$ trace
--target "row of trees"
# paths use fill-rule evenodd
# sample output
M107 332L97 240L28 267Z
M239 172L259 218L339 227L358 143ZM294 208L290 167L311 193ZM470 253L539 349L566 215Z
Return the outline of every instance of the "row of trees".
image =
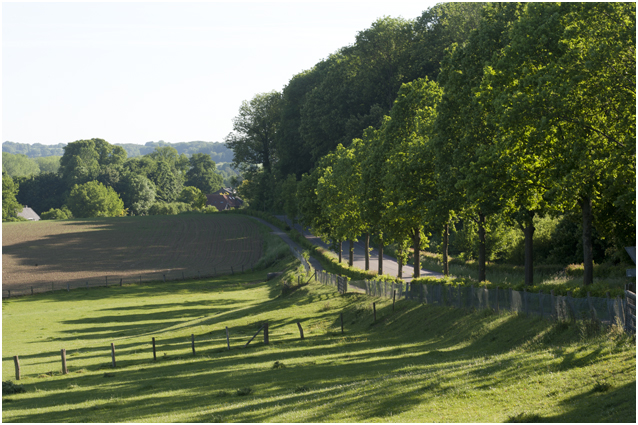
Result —
M210 155L214 162L228 162L232 161L233 153L224 143L199 141L170 143L161 140L157 142L148 142L143 145L131 143L121 144L115 144L121 146L127 153L128 157L142 156L153 152L158 147L165 147L169 146L175 148L179 154L192 155L196 153L202 153ZM32 158L56 156L60 157L63 155L66 144L62 143L51 145L19 143L5 141L2 145L3 158L5 153L9 153L15 155L20 154Z
M203 208L206 202L205 195L219 190L222 186L222 176L216 172L216 165L207 154L196 153L189 157L184 154L179 155L174 147L156 147L152 153L140 157L128 158L122 146L112 145L100 138L73 142L64 147L64 153L59 162L58 173L42 173L26 177L14 177L15 200L20 204L29 206L46 218L67 218L70 212L74 217L113 216L125 214L167 213L174 210L182 212L186 205L169 206L175 202L187 204L189 208ZM5 176L3 171L3 190Z
M537 217L581 212L585 285L593 281L592 234L595 230L619 247L635 244L635 11L633 4L601 3L503 3L483 5L470 4L438 5L413 22L385 19L358 35L356 43L308 72L295 77L282 95L271 93L253 98L254 105L264 105L263 98L273 99L274 107L266 107L261 120L251 121L257 108L246 102L246 113L236 118L236 133L228 139L235 148L235 161L252 170L252 179L241 188L250 196L251 185L263 188L259 196L246 197L260 208L276 207L273 191L280 192L281 205L291 217L297 215L318 234L339 243L375 233L381 247L395 242L403 260L411 243L416 265L430 235L441 234L443 261L447 272L448 229L454 222L475 223L478 228L479 280L485 280L486 236L492 222L504 220L522 230L525 241L525 283L533 283L533 239ZM353 115L344 107L354 100L360 107L362 93L388 94L404 78L411 81L401 85L386 115L380 96L374 108ZM300 167L284 179L281 174L287 171L285 155L278 148L294 129L304 142L293 152ZM242 122L269 122L273 148L264 142L249 145L257 140ZM298 80L316 77L313 87L298 97L297 109L285 101ZM422 59L432 57L439 72L426 72ZM452 29L469 22L477 29L466 35ZM366 73L382 75L385 86L359 76ZM416 34L427 34L428 44L412 44ZM339 67L333 63L355 61L361 68ZM436 54L441 44L449 48L446 56ZM295 127L288 118L296 112L300 118ZM319 78L317 73L327 65L332 71ZM419 69L421 78L414 78L407 69ZM401 44L402 27L410 36ZM328 93L322 83L329 83L334 93ZM406 62L390 58L404 57L408 51ZM374 113L380 114L378 123L373 122ZM424 32L415 31L425 21Z

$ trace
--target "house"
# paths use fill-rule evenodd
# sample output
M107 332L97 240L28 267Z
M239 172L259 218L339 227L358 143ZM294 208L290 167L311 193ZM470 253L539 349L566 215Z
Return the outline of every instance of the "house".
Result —
M17 216L26 219L30 221L39 221L40 217L36 214L34 210L25 205L22 211L22 212L17 213Z
M233 189L229 188L223 188L218 191L211 194L206 195L207 201L206 205L214 206L220 211L230 209L239 208L243 205L243 201L238 197Z

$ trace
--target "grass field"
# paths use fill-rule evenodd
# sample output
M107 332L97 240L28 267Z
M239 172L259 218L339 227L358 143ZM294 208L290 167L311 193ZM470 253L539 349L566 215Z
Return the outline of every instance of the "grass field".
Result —
M236 271L253 266L261 256L262 239L257 222L240 216L213 214L187 214L174 216L155 216L7 223L2 224L2 280L3 290L10 289L14 291L45 285L49 290L52 281L65 287L68 282L73 287L86 284L105 284L107 275L112 283L139 281L140 275L145 280L162 280L164 274L170 279L202 276L231 272L231 266Z
M286 258L267 271L202 280L57 292L3 301L3 381L14 378L13 355L20 355L25 393L3 396L3 422L311 422L493 422L516 421L586 422L636 422L636 341L615 328L603 330L587 322L555 323L522 317L428 306L401 300L393 312L391 301L357 294L339 295L334 288L313 283L281 297L282 280L295 281L299 263ZM266 320L270 326L270 344L266 346L260 333L248 348L241 348ZM61 375L60 349L67 350L69 375ZM266 272L288 270L281 278L265 282ZM110 343L116 346L117 368L111 368ZM157 338L158 361L152 360L151 337ZM229 328L232 349L227 351L225 327ZM302 324L306 339L300 340L296 321ZM344 312L345 334L341 333L339 314ZM191 334L195 334L196 354L191 352ZM372 318L372 302L376 302L377 322Z

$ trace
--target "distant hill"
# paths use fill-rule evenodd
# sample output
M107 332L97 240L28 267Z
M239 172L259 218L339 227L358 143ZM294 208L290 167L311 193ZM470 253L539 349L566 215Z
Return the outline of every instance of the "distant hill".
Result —
M202 153L209 154L214 162L231 162L233 158L233 151L227 148L224 143L199 141L172 143L168 143L161 140L157 142L148 142L143 145L130 143L126 144L114 144L121 146L127 151L128 157L134 157L149 154L157 147L170 146L175 148L179 154L183 153L190 156L195 153ZM6 152L14 154L23 154L30 158L50 156L62 156L64 153L63 147L67 145L63 143L52 145L17 143L9 141L5 141L2 145L2 152Z

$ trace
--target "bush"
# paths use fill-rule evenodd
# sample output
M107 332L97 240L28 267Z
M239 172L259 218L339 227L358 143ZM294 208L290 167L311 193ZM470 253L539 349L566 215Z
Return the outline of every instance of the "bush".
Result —
M57 209L51 208L49 211L43 212L40 216L42 220L49 220L68 219L73 218L71 211L65 206L61 207L63 208Z

